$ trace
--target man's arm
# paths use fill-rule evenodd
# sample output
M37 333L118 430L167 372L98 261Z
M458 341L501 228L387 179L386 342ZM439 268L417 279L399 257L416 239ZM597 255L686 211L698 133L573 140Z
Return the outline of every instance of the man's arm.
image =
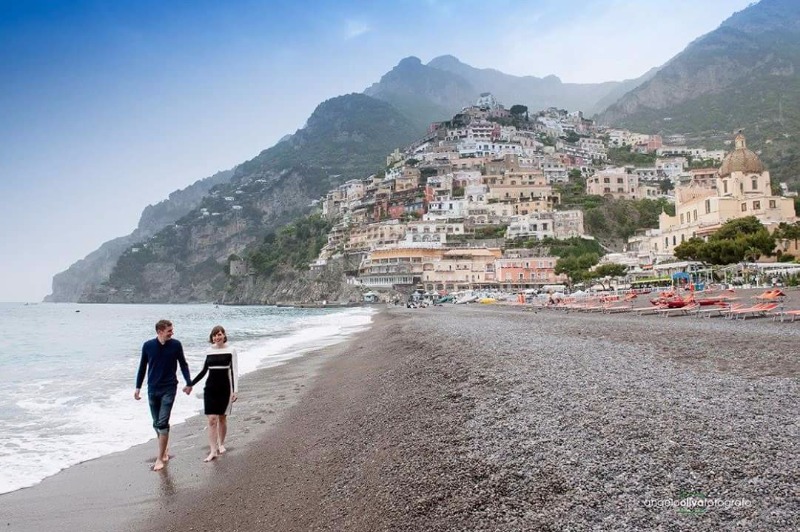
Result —
M143 344L142 349L141 357L136 379L136 387L134 397L136 400L140 400L140 392L144 379L146 372L148 360L144 345Z
M186 383L187 387L192 387L191 381L192 381L190 374L188 365L183 352L182 344L179 344L177 355L178 362L180 366L181 372L183 376Z

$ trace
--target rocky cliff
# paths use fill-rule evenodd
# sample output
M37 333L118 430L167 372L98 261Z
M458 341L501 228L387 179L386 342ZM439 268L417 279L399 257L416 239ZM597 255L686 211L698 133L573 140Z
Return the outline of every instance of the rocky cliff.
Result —
M73 264L66 270L55 275L52 282L52 293L44 299L48 302L76 302L108 279L120 255L131 246L138 242L145 240L197 207L205 195L212 187L230 180L233 175L233 170L219 172L207 178L198 181L188 187L171 193L168 198L154 205L148 205L143 211L136 229L131 234L111 240L103 244L95 251Z
M308 211L313 199L319 198L319 189L312 184L321 177L316 170L299 167L290 171L263 173L258 180L238 179L232 184L233 192L227 187L214 191L201 202L201 206L150 238L127 249L121 254L107 282L81 297L81 302L126 303L168 303L211 302L222 298L228 282L228 260L230 256L242 253L250 246L259 241L265 230L284 224Z
M344 264L340 261L333 260L328 262L327 267L320 271L299 271L293 268L282 268L270 277L252 275L238 278L231 278L229 286L220 302L228 304L266 304L289 303L318 303L324 301L331 303L359 302L363 300L362 291L358 286L346 284Z
M172 303L226 301L231 300L241 303L262 302L269 291L270 272L258 271L251 282L257 287L243 292L229 283L228 262L232 255L247 256L262 248L264 237L313 209L312 204L334 187L348 179L365 177L384 168L386 155L399 146L407 145L422 133L395 109L385 102L358 93L331 99L318 106L303 129L252 159L237 166L231 181L216 186L187 214L148 238L132 245L122 252L107 282L86 292L80 300L88 302L131 303ZM305 267L315 257L310 257L304 264L294 266Z

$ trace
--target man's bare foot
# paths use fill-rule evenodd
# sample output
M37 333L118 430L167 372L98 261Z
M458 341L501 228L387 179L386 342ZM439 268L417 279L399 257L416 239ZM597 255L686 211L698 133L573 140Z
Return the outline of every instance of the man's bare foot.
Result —
M204 460L204 462L208 462L212 461L218 457L218 454L212 451Z
M161 459L165 463L169 461L170 457L169 452L167 449Z
M223 454L226 452L226 448L222 445L219 445L218 450L218 454Z
M156 461L153 467L153 471L158 471L162 470L165 466L165 463L161 460L156 460Z

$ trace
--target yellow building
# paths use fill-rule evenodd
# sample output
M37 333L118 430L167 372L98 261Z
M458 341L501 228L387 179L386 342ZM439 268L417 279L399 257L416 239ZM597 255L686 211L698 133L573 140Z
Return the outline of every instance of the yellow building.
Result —
M379 288L391 288L397 286L416 286L422 279L424 269L433 269L432 264L436 262L443 256L445 249L440 247L407 245L409 246L395 246L373 249L363 261L359 269L359 280L364 286Z
M503 252L498 248L463 248L446 250L440 259L424 266L422 281L427 291L443 291L464 290L489 287L495 285L494 268L495 261L501 257Z
M739 133L735 139L735 148L724 159L717 173L714 187L710 187L708 182L693 179L689 184L676 189L676 212L673 217L662 212L659 218L659 231L649 241L651 256L664 253L673 253L676 246L694 236L704 238L712 234L725 223L734 219L750 216L754 216L770 230L781 222L796 222L796 215L792 198L772 195L770 177L759 158L754 152L746 148L745 137Z

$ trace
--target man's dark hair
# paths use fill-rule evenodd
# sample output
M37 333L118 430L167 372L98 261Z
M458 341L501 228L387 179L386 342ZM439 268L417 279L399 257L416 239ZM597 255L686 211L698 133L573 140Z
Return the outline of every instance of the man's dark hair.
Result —
M171 321L170 320L163 319L159 321L155 324L155 328L156 332L164 331L165 330L173 325Z

